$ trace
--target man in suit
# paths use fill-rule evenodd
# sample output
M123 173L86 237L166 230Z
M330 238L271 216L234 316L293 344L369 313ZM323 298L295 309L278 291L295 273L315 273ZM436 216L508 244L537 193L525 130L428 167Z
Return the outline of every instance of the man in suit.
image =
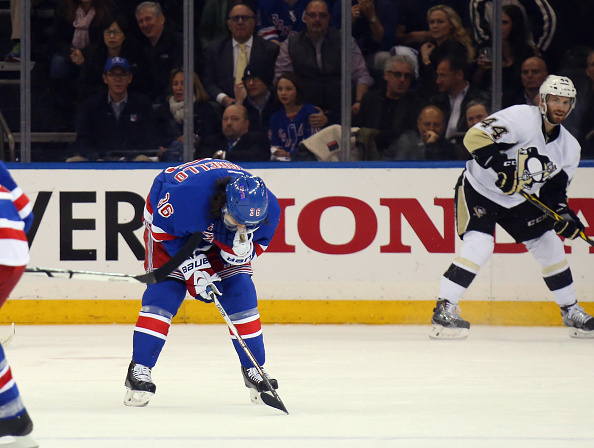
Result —
M465 112L467 104L474 99L483 99L487 98L487 93L468 82L468 74L469 66L465 59L455 54L449 54L441 59L437 66L437 76L436 83L439 93L434 99L434 104L440 108L444 113L446 126L445 132L445 136L448 140L453 136L460 135L468 130Z
M136 92L128 91L128 86L132 80L131 68L126 58L115 57L108 60L105 66L103 79L108 88L108 92L101 92L91 96L80 105L77 118L77 130L76 147L81 157L72 161L116 159L123 157L129 157L133 158L144 150L156 149L151 132L153 119L151 102L147 96Z
M226 107L236 102L235 88L236 84L240 84L246 67L249 62L259 61L259 63L273 67L279 51L278 45L268 41L255 34L255 13L248 5L243 3L234 6L229 12L227 22L231 35L214 41L206 48L205 67L202 79L205 88L211 100L217 102Z
M208 157L236 162L247 161L265 161L270 160L270 142L266 133L254 131L249 131L250 124L246 108L242 105L231 105L225 109L222 119L222 133L207 138L200 145L197 151L197 158L208 158Z

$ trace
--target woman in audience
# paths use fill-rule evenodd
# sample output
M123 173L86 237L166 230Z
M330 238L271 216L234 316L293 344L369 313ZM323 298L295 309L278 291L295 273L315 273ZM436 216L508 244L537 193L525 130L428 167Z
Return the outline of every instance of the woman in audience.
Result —
M439 62L445 55L455 53L464 57L469 63L473 61L474 57L474 51L472 39L468 33L463 27L460 17L451 7L444 5L438 5L429 9L427 13L427 20L429 27L429 40L421 46L419 54L419 62L420 70L419 85L420 91L426 97L431 97L436 91L435 83L436 75L436 69Z
M156 126L160 151L158 155L161 161L183 161L184 121L184 77L183 68L176 68L170 74L170 93L165 103L156 110ZM193 122L194 142L194 148L203 139L217 132L220 128L220 124L216 110L210 102L207 94L198 77L194 72L193 87L193 104L194 118Z
M538 51L534 47L529 44L529 39L528 30L523 13L519 7L515 5L504 5L502 13L502 85L505 91L516 92L522 88L521 79L521 64L528 58L534 56L539 56ZM477 69L472 78L473 83L484 89L490 88L491 84L491 69L492 63L490 55L491 51L491 47L487 47L480 50L477 60Z
M108 20L102 32L102 39L95 44L85 47L81 52L81 57L73 61L80 66L79 89L79 97L83 99L104 89L103 74L105 64L107 60L117 56L125 58L129 61L133 76L130 90L146 94L148 86L146 65L142 58L142 54L128 29L126 19L122 16L118 16Z
M322 119L310 124L310 116L320 114L322 110L311 104L304 103L304 89L298 76L291 72L285 72L280 77L277 83L277 97L283 107L272 116L269 123L269 137L271 144L271 160L288 161L294 159L300 142L314 134L327 123L327 118L322 114Z

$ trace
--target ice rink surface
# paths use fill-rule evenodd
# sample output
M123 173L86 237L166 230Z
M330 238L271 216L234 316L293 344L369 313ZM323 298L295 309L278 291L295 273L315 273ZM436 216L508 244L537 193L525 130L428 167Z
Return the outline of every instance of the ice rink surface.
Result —
M268 359L266 370L279 380L279 394L291 414L250 402L225 325L172 325L166 346L152 375L158 390L147 408L131 408L123 406L124 380L131 355L133 325L78 326L19 326L6 354L35 427L35 434L42 448L178 448L195 447L281 448L423 447L440 448L517 447L594 447L594 340L570 340L565 328L473 327L467 341L429 341L429 326L297 325L264 325Z

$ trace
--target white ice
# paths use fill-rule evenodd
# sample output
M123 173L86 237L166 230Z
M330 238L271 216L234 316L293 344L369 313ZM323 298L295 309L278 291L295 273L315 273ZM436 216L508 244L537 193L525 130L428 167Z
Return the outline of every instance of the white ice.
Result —
M295 325L264 325L267 354L266 370L279 380L279 394L291 415L263 405L253 405L242 380L237 358L224 325L175 325L171 327L170 336L152 375L158 390L147 408L131 408L123 406L124 379L131 356L133 325L75 326L16 326L16 336L5 351L26 405L35 423L35 434L42 448L177 448L196 447L281 448L424 447L455 448L498 447L594 447L594 340L571 340L564 328L473 327L466 341L429 341L429 326Z

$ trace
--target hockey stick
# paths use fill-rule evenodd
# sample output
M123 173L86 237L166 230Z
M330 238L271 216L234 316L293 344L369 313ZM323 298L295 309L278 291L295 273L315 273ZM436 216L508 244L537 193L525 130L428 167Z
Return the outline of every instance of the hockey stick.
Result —
M4 336L0 338L0 343L3 347L7 347L10 343L14 337L15 333L15 326L14 322L13 322L10 327L9 333Z
M524 191L518 192L531 203L541 210L548 216L556 221L561 222L565 221L565 219L557 213L544 204L534 196L529 194ZM594 247L594 241L586 235L584 231L580 231L579 236L589 244Z
M152 284L160 282L166 279L184 260L190 256L203 239L203 235L200 230L192 234L176 254L172 257L162 266L150 272L144 274L136 275L117 273L110 273L90 271L49 268L31 267L26 268L25 273L40 273L45 274L49 277L55 277L55 275L67 275L69 279L76 275L88 275L92 276L103 277L108 281L136 281L147 284Z
M283 411L287 414L289 413L278 394L266 376L262 368L249 348L241 336L218 299L217 294L212 289L208 288L207 290L210 297L214 302L217 308L231 331L258 372L262 377L272 396L264 392L260 392L260 397L265 404Z

